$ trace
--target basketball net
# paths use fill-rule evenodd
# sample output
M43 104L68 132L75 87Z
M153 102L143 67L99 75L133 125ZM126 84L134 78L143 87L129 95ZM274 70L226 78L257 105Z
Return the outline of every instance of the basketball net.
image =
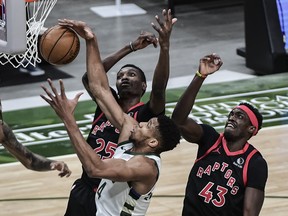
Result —
M0 53L0 63L3 65L9 63L15 68L17 68L20 66L26 67L30 64L36 67L36 64L42 62L38 55L38 37L42 30L45 22L48 16L58 0L25 0L26 14L27 19L26 23L27 27L26 35L27 39L27 48L25 53L13 55L2 53Z

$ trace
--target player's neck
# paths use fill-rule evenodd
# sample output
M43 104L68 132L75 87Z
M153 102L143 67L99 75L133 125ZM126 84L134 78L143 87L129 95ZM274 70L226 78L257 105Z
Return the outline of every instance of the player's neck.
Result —
M128 112L130 108L134 106L140 102L140 98L138 97L131 97L129 98L122 98L119 100L119 104L124 112Z
M226 141L226 143L228 148L230 152L234 152L237 151L242 150L247 142L247 140L245 139L238 139L240 140Z

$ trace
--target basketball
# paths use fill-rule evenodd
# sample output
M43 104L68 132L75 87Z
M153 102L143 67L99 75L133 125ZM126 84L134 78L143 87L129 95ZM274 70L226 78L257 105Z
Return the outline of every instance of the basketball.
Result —
M56 25L47 29L43 34L40 39L39 49L42 57L45 61L53 65L62 65L70 63L76 58L79 52L80 48L80 41L78 36L72 29L58 25Z

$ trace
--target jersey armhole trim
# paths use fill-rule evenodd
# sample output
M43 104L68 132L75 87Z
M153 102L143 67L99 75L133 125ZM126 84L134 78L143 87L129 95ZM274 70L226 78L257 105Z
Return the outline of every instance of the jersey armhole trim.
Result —
M244 165L243 172L243 179L244 187L246 187L247 183L247 179L248 167L250 160L255 153L259 151L257 149L253 149L255 150L251 151L247 157L247 158Z

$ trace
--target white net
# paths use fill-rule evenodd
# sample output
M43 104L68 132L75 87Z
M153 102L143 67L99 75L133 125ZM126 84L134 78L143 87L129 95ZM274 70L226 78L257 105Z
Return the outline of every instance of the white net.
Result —
M14 67L17 68L20 66L26 67L30 64L36 67L36 63L42 62L38 55L38 37L41 31L44 27L44 23L57 1L58 0L36 0L31 2L31 0L25 4L26 9L27 27L26 35L27 37L27 48L25 52L21 54L13 55L2 53L0 53L0 63L3 65L9 63Z

